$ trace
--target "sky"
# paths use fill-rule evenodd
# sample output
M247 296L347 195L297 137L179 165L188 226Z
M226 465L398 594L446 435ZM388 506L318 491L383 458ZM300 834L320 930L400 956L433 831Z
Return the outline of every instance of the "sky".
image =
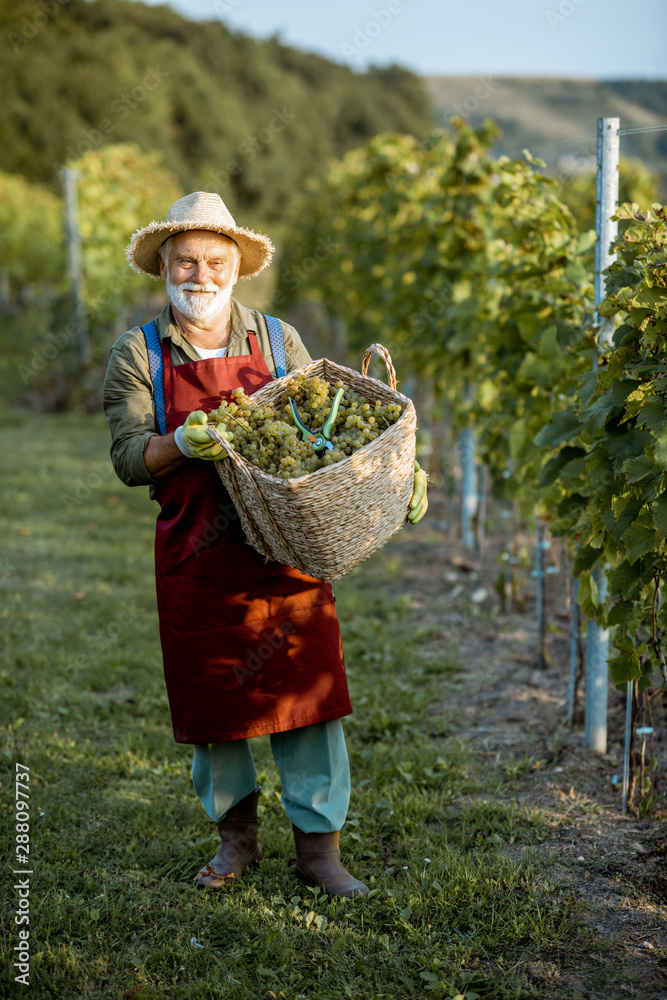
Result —
M423 75L495 75L546 76L604 79L667 79L667 0L454 0L340 0L323 3L312 0L171 0L170 5L192 19L222 19L230 28L264 38L277 33L285 43L316 52L360 70L372 63L378 65L397 62ZM153 6L165 0L145 0Z

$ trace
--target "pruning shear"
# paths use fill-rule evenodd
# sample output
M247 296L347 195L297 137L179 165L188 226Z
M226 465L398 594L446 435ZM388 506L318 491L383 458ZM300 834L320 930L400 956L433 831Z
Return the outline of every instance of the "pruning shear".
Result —
M311 431L301 420L295 400L290 397L289 402L294 422L301 432L303 441L311 443L318 457L322 457L327 449L334 450L330 437L342 398L345 391L341 386L336 393L329 414L320 431L316 432Z

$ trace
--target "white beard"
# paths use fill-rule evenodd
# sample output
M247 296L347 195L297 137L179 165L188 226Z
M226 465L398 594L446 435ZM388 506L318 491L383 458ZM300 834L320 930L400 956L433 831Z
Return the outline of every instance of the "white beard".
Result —
M223 289L212 283L201 284L187 281L180 284L175 284L167 277L166 286L169 299L179 312L190 320L208 321L218 315L228 304L231 298L233 287L231 283ZM188 290L206 292L206 295L188 296L184 293Z

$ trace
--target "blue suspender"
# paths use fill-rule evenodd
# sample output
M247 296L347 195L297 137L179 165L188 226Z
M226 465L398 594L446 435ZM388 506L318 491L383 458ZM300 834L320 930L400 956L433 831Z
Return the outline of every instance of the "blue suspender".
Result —
M160 340L155 323L152 321L142 327L147 346L151 378L153 386L153 393L159 429L163 436L166 432L166 424L163 383L163 365ZM270 316L265 316L276 372L276 377L281 379L286 373L286 357L283 333L279 320Z
M152 321L141 328L144 334L147 346L151 378L153 385L153 393L159 429L163 436L166 432L166 423L163 386L163 365L160 340L155 323Z
M266 314L264 317L266 321L273 357L276 370L276 377L280 378L286 375L286 357L283 333L279 320Z

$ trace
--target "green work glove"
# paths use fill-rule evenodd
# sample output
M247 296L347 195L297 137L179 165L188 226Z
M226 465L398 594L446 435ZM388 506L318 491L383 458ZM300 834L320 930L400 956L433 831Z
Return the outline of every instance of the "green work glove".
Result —
M427 474L421 468L418 462L415 460L414 469L414 483L413 494L409 504L408 519L412 524L416 524L424 515L428 509L427 490Z
M176 444L185 453L186 448L190 456L206 460L220 460L227 457L227 453L221 445L209 437L206 429L208 422L206 414L202 410L190 412L183 425L175 433ZM217 423L216 428L231 443L232 433L226 431L225 423Z

